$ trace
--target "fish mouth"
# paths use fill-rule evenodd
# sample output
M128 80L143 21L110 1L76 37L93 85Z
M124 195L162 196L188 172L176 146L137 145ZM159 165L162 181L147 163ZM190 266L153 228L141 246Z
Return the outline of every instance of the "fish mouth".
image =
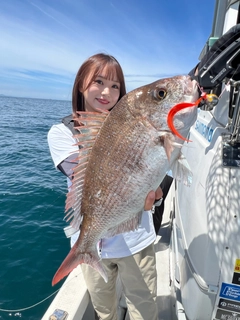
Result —
M196 80L191 80L190 76L186 76L183 83L184 101L185 102L194 102L199 98L199 94L198 85Z

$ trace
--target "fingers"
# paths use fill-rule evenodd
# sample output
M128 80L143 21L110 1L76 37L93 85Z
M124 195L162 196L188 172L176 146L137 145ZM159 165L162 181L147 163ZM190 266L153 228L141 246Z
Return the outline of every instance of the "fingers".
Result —
M145 211L150 210L151 210L152 207L154 202L155 202L155 193L153 190L149 192L146 198L144 208Z
M161 187L158 187L155 193L155 200L157 200L163 197L163 193Z
M151 210L152 207L155 201L156 200L157 200L163 197L163 193L161 188L159 186L156 191L155 193L153 190L149 192L146 198L144 208L145 211L150 210Z

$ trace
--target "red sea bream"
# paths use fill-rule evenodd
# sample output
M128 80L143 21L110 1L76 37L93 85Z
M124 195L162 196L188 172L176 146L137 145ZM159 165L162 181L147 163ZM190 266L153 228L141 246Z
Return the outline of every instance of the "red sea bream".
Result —
M79 151L79 164L74 170L73 184L67 196L66 207L66 216L74 227L80 228L80 234L77 241L54 276L52 283L54 285L74 269L78 264L87 263L98 271L107 282L107 276L98 253L97 246L101 238L112 236L119 233L133 230L137 228L147 194L152 190L156 190L168 170L172 170L174 177L188 184L191 173L181 153L181 146L184 141L174 134L170 129L167 123L168 113L175 105L184 102L195 102L198 97L196 84L187 76L177 76L172 78L162 79L134 90L130 92L122 98L110 113L79 113L79 135L74 136L82 147ZM176 113L173 119L174 127L185 139L197 116L197 106L185 108Z

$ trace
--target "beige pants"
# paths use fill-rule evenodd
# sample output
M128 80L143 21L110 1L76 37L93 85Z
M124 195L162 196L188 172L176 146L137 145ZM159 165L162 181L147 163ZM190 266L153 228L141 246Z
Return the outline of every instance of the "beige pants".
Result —
M128 257L123 258L107 259L102 259L108 275L108 282L106 283L97 271L85 264L82 264L82 268L84 276L91 298L94 307L101 320L117 320L117 311L116 282L118 273L122 284L131 320L156 320L158 315L156 300L157 284L156 263L154 245L152 244L138 253Z

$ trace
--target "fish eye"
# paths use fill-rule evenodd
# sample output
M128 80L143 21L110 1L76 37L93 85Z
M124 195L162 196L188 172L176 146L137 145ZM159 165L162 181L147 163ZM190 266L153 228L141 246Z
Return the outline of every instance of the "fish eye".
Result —
M167 93L168 92L164 89L162 88L158 88L160 89L157 89L155 93L157 98L160 98L158 99L162 100L166 97Z

